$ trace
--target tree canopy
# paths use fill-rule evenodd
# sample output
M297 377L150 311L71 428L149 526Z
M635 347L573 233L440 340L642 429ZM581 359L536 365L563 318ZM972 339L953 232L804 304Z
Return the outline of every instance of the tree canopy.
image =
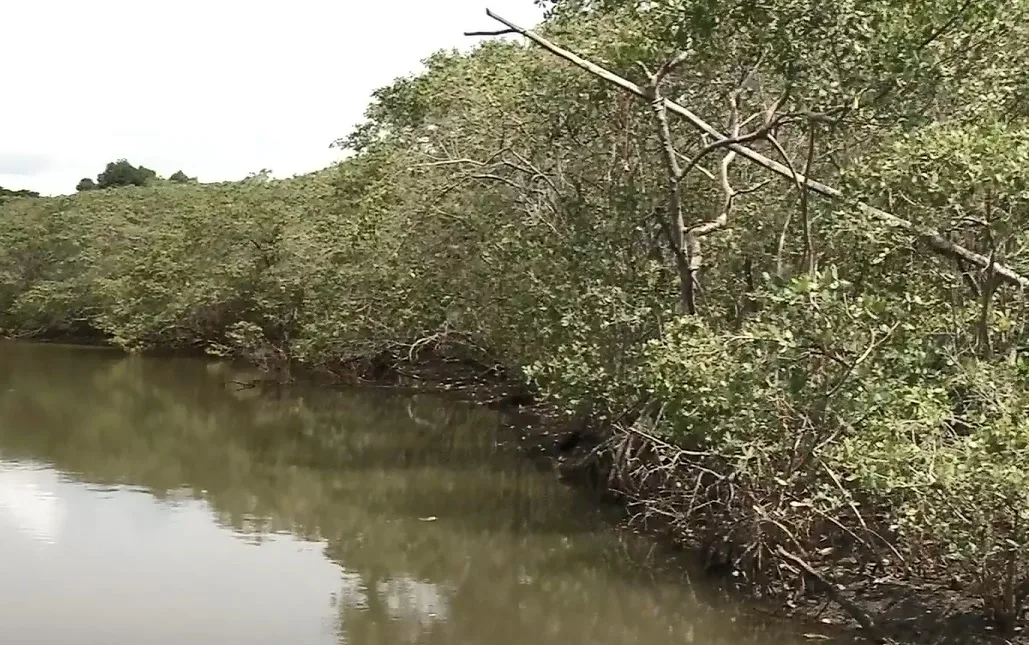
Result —
M108 163L104 171L99 174L96 181L97 187L101 189L129 186L145 186L157 178L156 172L143 166L134 166L125 159L122 159Z

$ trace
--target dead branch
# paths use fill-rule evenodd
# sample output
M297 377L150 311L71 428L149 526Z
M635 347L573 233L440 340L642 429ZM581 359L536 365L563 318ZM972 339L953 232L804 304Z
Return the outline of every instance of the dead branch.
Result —
M776 121L772 120L764 124L758 129L743 135L735 135L728 138L719 140L708 144L692 157L689 162L679 173L679 179L684 178L689 172L693 170L702 159L710 153L721 148L729 147L734 144L743 144L761 139L765 139L776 125ZM709 173L709 178L714 178Z
M469 158L458 158L456 159L447 159L421 163L411 165L410 169L437 167L441 166L454 165L469 164L477 166L486 166L488 163Z
M797 176L799 180L815 193L854 205L865 214L890 226L897 227L923 241L938 254L963 259L982 268L992 268L996 275L1007 283L1024 288L1029 288L1029 279L1008 266L992 262L989 258L950 241L933 228L917 224L888 212L849 198L838 189L803 176ZM520 27L487 9L488 16L539 45L556 56L564 59L614 85L645 99L650 97L646 89L611 72L569 51L554 44L532 31ZM727 147L753 162L785 178L792 178L792 174L786 166L740 143L726 143ZM662 99L662 109L676 114L685 119L694 127L719 140L728 140L726 136L687 108L667 99Z
M810 249L810 228L807 213L808 196L809 192L807 188L800 180L801 175L797 172L787 154L775 136L770 135L767 139L773 146L789 170L792 178L800 196L802 213L805 235L805 246L806 250ZM792 221L792 211L787 209L778 240L776 256L776 276L784 278L784 251L787 237ZM805 175L809 173L811 160L809 155ZM809 271L813 272L813 264L805 263L805 267L809 267Z
M780 545L776 548L776 555L818 582L828 596L850 615L861 627L872 641L881 645L890 645L896 642L884 635L879 627L869 615L848 599L841 593L838 587L815 569L802 558L788 551Z
M682 309L690 314L696 314L696 295L699 285L699 273L703 265L702 238L726 226L734 198L739 193L732 188L728 176L728 167L738 154L730 149L721 162L719 179L725 196L721 212L715 220L694 226L687 226L683 217L681 188L682 182L691 170L698 167L701 160L709 154L732 143L742 143L766 138L777 124L776 112L789 96L789 88L765 110L762 127L744 135L740 134L742 127L760 114L755 114L741 123L739 109L740 97L749 80L756 75L760 60L730 95L732 114L732 130L729 138L709 143L690 159L685 167L680 167L667 116L666 104L660 93L661 83L666 75L688 58L689 52L684 51L663 64L656 73L651 74L644 64L640 64L651 80L646 90L658 123L658 131L668 179L670 221L666 230L675 256L680 279L680 292ZM705 171L706 176L714 177Z
M516 29L504 29L503 30L487 31L476 31L464 32L464 36L468 37L491 36L496 36L519 33Z
M702 166L698 164L695 168L703 174L710 180L715 180L715 175ZM676 150L676 155L678 159L683 160L688 162L691 161L691 158L685 157L687 156L677 151Z

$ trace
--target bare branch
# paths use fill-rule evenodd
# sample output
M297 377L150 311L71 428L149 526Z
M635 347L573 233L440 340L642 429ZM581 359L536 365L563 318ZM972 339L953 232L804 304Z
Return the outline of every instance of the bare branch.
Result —
M941 36L952 28L960 20L967 9L973 4L974 0L967 0L941 25L929 31L919 47L920 50L926 48Z
M659 85L664 79L664 77L684 62L689 56L691 52L688 50L684 50L673 58L665 62L652 77L652 82Z
M774 122L762 125L759 129L744 135L718 140L707 145L699 151L679 173L679 179L684 178L707 155L719 149L766 138L774 126Z
M791 91L789 87L767 108L764 114L764 122L758 129L744 135L739 135L739 130L761 114L753 114L740 124L739 120L738 107L739 96L745 85L741 84L730 96L730 101L733 106L733 130L729 137L709 143L694 156L680 174L680 179L689 173L699 162L706 155L720 148L743 144L758 140L769 138L772 132L779 124L778 110L788 98ZM744 79L744 83L756 73L756 67Z
M490 180L502 183L520 191L524 189L524 187L506 178L494 174L486 173L478 174L469 175L469 179Z
M772 181L769 179L765 179L745 188L736 190L734 191L736 196L751 194L758 191L768 185Z
M808 192L807 188L799 179L800 175L795 169L789 157L775 136L770 135L768 139L789 169L801 199L801 207L805 233L806 252L810 250L810 231L807 213L807 198ZM786 238L792 221L792 212L787 210L778 241L776 257L776 275L781 278L784 276L783 267L783 261ZM813 268L810 254L805 257L805 267L812 272ZM809 155L805 173L809 172L811 159Z
M468 37L489 36L496 36L519 33L519 31L515 29L502 29L504 30L488 31L476 31L464 32L464 36Z
M666 103L660 92L660 85L663 78L675 65L685 59L685 54L680 54L664 64L650 78L650 84L646 91L658 124L658 133L662 146L663 158L666 166L668 190L668 211L662 223L662 229L665 233L674 256L680 283L680 304L684 312L692 315L696 313L695 277L696 273L692 268L693 263L688 254L688 244L681 198L681 184L683 172L679 165L667 116ZM641 63L641 67L646 70L646 66Z
M720 164L719 173L720 182L724 195L722 210L716 219L690 228L685 231L685 236L689 253L689 268L691 279L696 284L698 274L703 265L702 244L702 239L708 235L727 226L734 198L738 194L733 188L730 182L728 172L729 167L736 157L736 151L729 150L723 158ZM730 96L730 103L732 127L731 136L734 140L740 138L739 131L741 127L739 108L741 88L737 88ZM767 119L765 126L769 125Z
M885 645L894 642L884 635L879 627L866 612L862 610L854 603L842 595L838 587L799 556L788 551L781 546L778 546L775 554L818 582L830 598L848 613L862 628L865 632L874 642Z
M811 224L809 202L809 192L805 187L800 193L802 222L804 231L805 253L805 264L808 272L813 273L817 266ZM809 134L807 154L804 171L804 176L810 176L814 155L816 134L815 125L811 124Z
M864 213L890 226L897 227L928 244L934 251L942 255L961 258L982 268L992 267L998 276L1006 282L1024 288L1029 288L1029 278L1005 265L992 262L989 258L950 241L933 228L915 223L862 202L856 202L845 195L838 189L803 176L796 177L811 190L824 196L853 204ZM646 89L578 56L572 52L555 45L532 31L521 28L487 9L487 15L531 40L550 52L612 84L643 98L651 98ZM728 147L749 160L783 177L793 178L789 168L740 143L726 143ZM688 109L667 99L662 99L663 109L674 113L686 119L692 126L720 140L729 138Z
M457 159L453 159L439 160L431 162L427 162L411 165L409 168L413 169L418 168L424 168L437 167L451 165L469 164L477 166L484 166L489 164L480 161L468 158L461 158Z
M876 331L872 329L870 341L868 345L859 357L852 362L846 365L844 372L838 378L835 384L831 386L824 396L826 400L830 399L841 390L855 370L870 357L874 351L887 342L895 330L899 327L900 322L892 324L882 337L876 339Z
M708 170L702 166L698 164L694 168L706 176L708 179L715 180L715 175ZM691 161L691 158L687 158L686 155L676 151L676 155L678 159L683 160L688 162Z

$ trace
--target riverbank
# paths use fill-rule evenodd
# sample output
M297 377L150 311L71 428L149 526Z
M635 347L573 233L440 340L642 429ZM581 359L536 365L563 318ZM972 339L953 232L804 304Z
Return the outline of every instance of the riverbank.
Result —
M630 483L614 475L630 465L617 460L626 453L617 447L634 436L611 426L603 430L585 421L570 421L558 408L531 398L526 399L523 387L500 380L467 381L439 379L440 369L432 367L420 373L418 389L455 395L472 402L497 408L504 413L505 428L528 457L546 462L565 483L597 493L599 503L617 504L625 513L625 526L688 553L708 576L736 598L758 603L757 611L810 625L812 639L816 633L888 645L1029 645L1029 636L1018 626L1003 634L985 612L981 600L961 590L953 580L907 579L868 576L867 572L841 564L829 565L837 589L828 593L823 585L827 578L816 573L807 592L768 595L768 590L741 579L728 561L717 559L709 544L700 543L690 532L681 530L676 521L646 508L650 502L634 497Z
M874 642L907 645L993 645L1029 643L1019 629L1002 635L987 617L979 601L945 581L876 579L859 570L837 565L830 566L841 589L830 594L814 585L802 594L785 592L770 594L768 589L748 582L720 555L672 518L654 511L653 502L634 495L638 482L618 476L629 468L623 443L639 436L612 425L602 427L585 419L571 420L558 407L540 400L537 394L493 369L466 361L440 357L425 357L418 361L364 362L364 369L330 370L297 365L288 380L313 383L326 388L383 388L404 392L430 393L495 409L502 414L504 435L499 440L516 444L521 452L565 483L595 496L596 503L618 506L626 529L645 534L665 546L687 554L710 581L739 602L754 603L754 611L809 626L799 631ZM52 336L20 341L121 350L95 334L83 336ZM290 383L261 377L247 383L226 383L227 387L288 387ZM874 624L874 633L854 619L857 611ZM147 355L175 356L176 352L158 348Z
M609 430L601 433L589 426L570 423L550 406L535 404L509 411L507 430L516 436L522 449L531 457L545 460L565 482L602 494L603 502L618 504L625 512L625 525L690 554L708 575L736 597L759 603L757 610L810 625L808 631L867 642L902 645L1029 645L1029 638L1019 625L1010 633L998 633L996 624L987 616L981 601L944 580L904 580L870 576L857 569L814 562L835 574L833 583L841 588L829 594L821 585L822 575L802 595L786 591L777 595L741 579L727 561L712 559L711 545L702 543L678 527L675 520L648 511L646 501L633 497L632 491L610 478L612 470L625 469L626 463L617 463L617 445L628 438L625 433Z
M651 450L677 449L653 437L634 434L616 426L601 427L586 420L570 420L558 407L540 400L520 383L507 380L477 367L432 359L403 365L388 376L355 375L365 386L388 387L452 396L501 411L506 431L528 458L543 462L565 483L595 493L598 503L617 505L624 512L625 528L647 534L665 545L687 553L708 577L736 599L756 603L757 612L807 624L810 638L820 635L891 645L1029 645L1029 636L1018 626L1003 634L988 616L980 599L962 591L953 580L903 579L870 576L866 571L840 563L812 562L832 571L834 590L826 591L827 576L816 572L807 577L807 590L801 595L782 588L780 594L769 594L769 589L744 580L725 559L670 517L647 507L654 502L633 495L640 483L617 477L629 468L623 444L632 439L649 441Z

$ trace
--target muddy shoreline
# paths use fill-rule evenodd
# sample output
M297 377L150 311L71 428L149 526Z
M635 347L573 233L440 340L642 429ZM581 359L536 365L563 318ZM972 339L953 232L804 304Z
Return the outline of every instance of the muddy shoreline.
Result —
M702 547L685 540L660 522L633 522L632 502L606 484L610 458L599 448L611 436L583 420L570 419L536 398L532 392L495 369L488 369L473 361L432 357L414 362L377 358L331 369L317 369L294 365L288 379L330 388L372 388L414 393L430 393L494 409L501 414L504 443L512 443L529 458L567 484L592 494L599 504L616 506L623 515L623 528L648 535L662 545L698 563L712 583L737 601L749 603L757 613L797 623L798 632L815 639L907 645L1029 645L1029 635L1019 626L1007 634L999 633L983 610L982 603L943 581L864 580L853 575L846 579L845 597L874 621L876 633L870 633L826 593L806 594L798 598L766 596L738 580L725 567L707 567ZM9 339L14 341L66 345L122 352L102 336L54 334ZM179 348L144 352L148 356L204 356L204 351ZM289 383L257 377L247 387L283 387Z

